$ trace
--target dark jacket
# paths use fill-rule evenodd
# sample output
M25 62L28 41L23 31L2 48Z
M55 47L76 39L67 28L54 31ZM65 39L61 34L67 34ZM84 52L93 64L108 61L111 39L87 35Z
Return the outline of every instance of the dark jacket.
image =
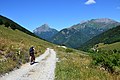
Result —
M30 57L31 56L35 55L34 54L34 48L32 46L29 50Z

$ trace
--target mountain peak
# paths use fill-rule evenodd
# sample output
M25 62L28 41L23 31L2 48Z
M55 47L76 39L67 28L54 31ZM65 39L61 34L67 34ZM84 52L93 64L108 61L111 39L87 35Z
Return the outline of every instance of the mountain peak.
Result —
M44 27L49 28L49 25L48 24L44 24L40 27Z
M97 18L97 19L91 19L92 20L82 21L82 22L80 22L79 24L73 25L72 27L70 27L70 30L71 28L74 28L74 29L81 29L81 28L85 28L87 26L87 27L97 27L98 28L99 27L99 28L103 28L104 27L108 28L111 24L116 24L116 23L119 23L120 24L120 23L112 19L109 19L109 18ZM109 25L109 26L106 25ZM107 26L107 27L106 27Z
M33 31L34 34L44 39L48 40L58 32L57 30L49 27L48 24L43 24L43 25L39 27L34 30Z
M106 23L117 22L113 20L108 18L99 18L97 19L92 19L91 21L95 22L99 22L104 23L102 22Z
M50 29L51 28L47 25L49 24L44 24L41 26L37 28L41 30L43 31L46 31Z
M43 24L43 25L39 27L32 31L35 32L39 32L37 31L44 32L49 31L51 28L47 25L49 24Z

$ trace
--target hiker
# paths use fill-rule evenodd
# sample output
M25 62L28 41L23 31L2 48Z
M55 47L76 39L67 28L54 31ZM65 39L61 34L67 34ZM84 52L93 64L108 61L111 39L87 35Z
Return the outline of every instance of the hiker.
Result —
M31 65L34 64L35 60L35 54L34 56L35 50L33 46L29 49L30 59L30 63Z

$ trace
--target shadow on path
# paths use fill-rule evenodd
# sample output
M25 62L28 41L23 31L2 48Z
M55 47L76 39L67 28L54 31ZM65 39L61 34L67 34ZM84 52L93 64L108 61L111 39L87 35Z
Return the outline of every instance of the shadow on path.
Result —
M32 65L36 63L40 63L38 62L34 62L29 64Z

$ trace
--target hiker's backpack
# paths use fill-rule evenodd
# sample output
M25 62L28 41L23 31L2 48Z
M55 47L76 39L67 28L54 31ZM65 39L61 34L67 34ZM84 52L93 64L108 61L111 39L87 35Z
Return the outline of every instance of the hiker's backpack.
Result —
M32 46L29 50L30 55L33 54L34 54L34 50Z

